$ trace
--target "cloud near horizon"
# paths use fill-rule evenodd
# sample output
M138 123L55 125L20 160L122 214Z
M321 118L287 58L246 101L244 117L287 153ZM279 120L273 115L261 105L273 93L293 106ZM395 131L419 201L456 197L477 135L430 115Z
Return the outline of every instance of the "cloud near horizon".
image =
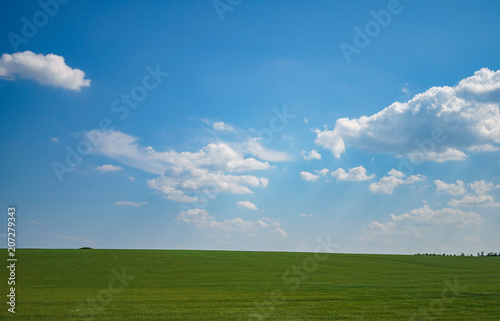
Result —
M214 216L211 216L208 211L204 209L195 208L189 210L181 211L175 220L186 222L184 223L192 224L198 229L219 231L220 232L241 232L246 233L250 236L255 236L264 230L267 236L273 238L285 238L289 235L280 227L280 222L267 218L263 218L255 221L246 221L238 217L221 221L217 221Z
M391 220L385 223L374 221L362 229L363 236L358 239L358 242L365 242L382 241L386 243L393 242L395 237L410 237L422 238L426 232L430 231L434 228L442 226L452 226L463 227L469 225L481 225L482 219L481 215L471 211L465 212L459 209L449 208L443 208L438 210L434 210L425 204L423 207L412 210L410 212L400 215L390 214Z
M396 102L375 114L352 119L346 118L338 119L333 129L315 130L316 135L315 144L331 151L339 159L349 145L364 151L374 153L388 153L400 157L409 157L418 161L428 161L441 162L467 159L467 155L464 151L482 152L498 150L500 143L500 115L499 111L500 95L500 72L483 68L470 77L462 80L455 86L433 87L423 93L416 95L406 103Z
M0 77L10 81L15 80L17 76L22 79L31 79L42 85L47 86L59 87L70 90L78 91L83 87L90 87L90 80L85 78L85 73L79 69L73 69L66 65L64 57L53 54L36 54L30 51L25 51L12 54L3 54L0 60Z

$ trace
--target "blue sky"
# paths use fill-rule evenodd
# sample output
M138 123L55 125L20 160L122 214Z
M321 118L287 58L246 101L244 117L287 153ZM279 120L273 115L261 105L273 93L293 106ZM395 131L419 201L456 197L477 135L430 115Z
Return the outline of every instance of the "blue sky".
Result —
M17 206L18 247L67 248L75 247L314 251L320 238L330 238L337 252L396 253L500 251L500 174L500 82L499 3L459 1L422 2L418 1L238 1L60 1L8 3L0 23L0 52L1 136L1 207ZM0 234L0 246L5 246L5 234Z

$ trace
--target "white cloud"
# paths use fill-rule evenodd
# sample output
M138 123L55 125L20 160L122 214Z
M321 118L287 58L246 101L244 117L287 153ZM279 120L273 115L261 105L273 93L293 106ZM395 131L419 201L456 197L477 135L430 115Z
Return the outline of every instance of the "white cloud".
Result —
M401 215L390 214L392 220L385 223L381 223L376 221L372 222L366 227L361 230L365 233L358 241L362 242L366 241L371 242L376 240L388 243L393 242L395 237L402 236L406 237L410 236L418 238L422 238L425 232L441 226L454 226L463 227L469 225L481 225L482 218L479 214L470 211L466 212L457 209L449 208L445 208L438 210L434 210L427 205Z
M472 206L479 207L496 207L500 206L500 204L495 202L492 196L490 195L465 195L462 199L458 200L457 199L453 199L448 202L449 205L455 207L474 207Z
M200 200L199 196L193 197L187 196L184 192L197 192L202 193L208 197L219 193L248 194L254 192L248 187L265 187L269 184L267 178L252 176L254 175L230 175L219 172L211 172L205 169L198 168L181 174L174 174L170 176L164 175L158 177L147 182L149 187L160 192L169 199L180 202L192 203Z
M482 181L476 181L472 183L468 184L468 187L472 189L477 195L483 195L495 188L495 186L493 183L484 181L485 180L480 180Z
M301 171L300 174L301 178L306 181L310 181L313 182L319 179L319 176L305 171Z
M239 201L237 202L236 203L237 207L247 209L254 210L258 210L258 207L253 203L249 201Z
M381 178L378 182L374 182L369 185L369 189L374 193L392 194L395 188L401 185L406 184L412 184L426 180L425 176L419 174L410 176L404 180L405 174L395 169L393 169L389 172L389 176L385 176Z
M243 232L251 235L256 234L262 231L267 231L267 235L273 237L284 238L288 236L285 231L280 228L280 222L265 218L254 221L246 221L238 217L221 221L217 221L214 216L211 216L207 210L195 208L180 212L176 219L189 224L193 224L196 228L206 230L212 230L222 232Z
M409 93L408 84L409 83L405 83L403 87L401 88L400 89L401 92L405 93Z
M249 175L230 175L223 172L238 172L267 169L271 167L268 162L261 162L253 158L244 158L242 154L235 151L226 144L221 143L217 144L209 144L196 153L184 152L178 153L173 151L163 152L157 152L149 147L148 154L151 159L164 162L170 165L168 173L155 179L148 181L149 188L158 190L169 199L182 202L192 202L199 201L198 197L185 196L185 192L205 191L205 194L213 195L222 192L241 194L254 193L249 187L267 186L268 182L266 178Z
M262 146L260 142L261 138L254 138L247 141L245 148L245 152L247 152L265 161L286 161L290 160L289 155L285 152L275 151Z
M480 181L476 181L467 185L474 193L475 195L469 193L461 199L451 199L448 204L455 207L496 207L500 206L500 203L495 203L493 196L486 194L490 191L497 188L493 183L482 180ZM466 193L456 194L454 195L462 195Z
M210 170L221 171L242 172L244 171L270 169L271 165L267 162L263 162L259 161L254 158L244 158L242 154L234 150L228 145L223 142L218 144L209 144L197 152L183 152L179 153L174 151L160 152L156 152L150 146L148 149L148 155L152 160L164 162L169 164L171 169L176 172L182 172L199 168L205 168Z
M417 162L426 161L433 161L439 163L450 161L459 161L466 160L468 157L464 152L453 148L447 148L447 149L439 152L431 151L427 151L424 153L420 151L416 151L408 156L410 160Z
M470 77L461 81L455 87L434 87L423 93L415 95L412 99L405 103L397 102L375 114L354 119L342 118L337 120L333 130L315 130L317 136L315 140L316 144L330 150L336 158L340 157L345 151L346 146L353 146L361 150L378 153L391 153L397 156L419 157L423 160L442 162L450 160L462 160L468 157L462 150L471 149L481 151L476 146L489 146L488 149L496 149L500 143L500 115L499 111L500 95L500 71L493 71L483 68Z
M115 202L115 205L120 206L125 206L138 207L149 204L147 203L149 202L138 202L122 201L119 201Z
M129 176L128 179L129 181L134 182L136 180L135 177Z
M458 209L446 208L439 210L432 210L428 205L424 205L423 207L398 216L392 214L390 215L393 221L399 224L411 224L434 225L456 225L460 226L472 224L480 226L482 218L479 214L472 212L464 212Z
M373 179L376 176L373 174L369 176L366 175L366 170L362 165L357 167L348 169L348 173L344 169L340 168L335 171L331 173L331 176L341 181L362 181L369 180Z
M307 118L305 116L303 119L304 123L307 123L308 125L309 122Z
M225 123L221 121L222 122L213 122L213 127L215 130L226 131L233 132L235 130L233 126L226 124Z
M167 166L157 161L151 159L148 155L146 149L139 147L137 143L138 138L125 134L119 131L112 131L114 130L104 131L94 129L85 134L86 139L91 142L95 142L93 152L103 154L126 165L143 170L149 173L157 174L161 174L166 170Z
M62 56L51 54L44 55L42 54L36 54L30 51L25 51L12 54L3 54L0 60L0 77L9 80L13 80L17 77L24 79L31 79L42 85L58 87L71 90L79 90L83 87L90 87L90 80L85 79L85 73L79 69L73 69L66 65L65 60Z
M329 170L326 168L321 169L323 170L316 170L314 171L324 177L326 177L327 173L328 175Z
M461 180L457 180L455 184L451 183L446 183L442 181L438 180L434 180L434 182L436 186L436 191L440 192L444 192L450 195L462 195L466 193L465 183Z
M152 147L140 148L137 143L138 139L118 131L106 131L92 130L85 135L89 141L97 141L95 152L101 153L132 167L138 168L150 173L160 174L160 176L147 182L149 187L156 190L169 199L180 202L191 202L202 201L199 196L190 196L185 193L194 193L203 194L207 197L212 197L216 194L222 192L239 194L254 193L249 187L265 187L269 184L267 178L250 175L242 175L226 174L226 172L239 172L272 168L269 163L259 161L253 158L244 158L243 154L235 151L228 145L223 143L215 144L209 144L197 152L177 152L173 151L157 152Z
M278 226L273 229L272 229L267 232L267 236L270 238L277 239L283 239L287 237L288 237L287 233L281 228Z
M117 166L109 164L107 164L95 168L96 171L107 172L109 172L120 171L124 169L120 166Z
M301 217L311 217L314 215L310 214L304 213L299 215Z
M58 142L59 140L59 138L57 137L48 138L50 139L50 140L54 142Z
M314 149L313 149L308 153L305 152L307 151L302 151L301 154L302 156L305 160L318 159L318 160L321 159L321 154L320 154Z

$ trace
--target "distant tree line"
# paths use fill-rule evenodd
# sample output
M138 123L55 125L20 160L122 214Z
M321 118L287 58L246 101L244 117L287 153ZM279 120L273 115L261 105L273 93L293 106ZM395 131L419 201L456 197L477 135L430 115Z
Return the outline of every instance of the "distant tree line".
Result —
M460 255L454 254L450 254L442 253L444 254L428 253L418 253L414 255L417 255L436 256L471 256L469 257L475 256L471 253L470 253L467 255L463 252L462 251ZM480 251L482 252L478 252L476 256L478 257L482 257L486 256L491 257L496 257L500 256L500 252L496 253L497 252L490 252L486 254L485 255L484 251Z

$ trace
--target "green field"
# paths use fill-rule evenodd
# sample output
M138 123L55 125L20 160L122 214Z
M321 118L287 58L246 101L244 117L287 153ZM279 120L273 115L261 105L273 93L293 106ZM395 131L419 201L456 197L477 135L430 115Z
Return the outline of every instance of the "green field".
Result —
M500 257L457 257L345 254L327 254L272 252L122 250L18 250L16 276L16 315L7 312L8 305L4 303L0 318L6 320L411 320L500 320ZM7 293L8 268L1 271L3 298Z

